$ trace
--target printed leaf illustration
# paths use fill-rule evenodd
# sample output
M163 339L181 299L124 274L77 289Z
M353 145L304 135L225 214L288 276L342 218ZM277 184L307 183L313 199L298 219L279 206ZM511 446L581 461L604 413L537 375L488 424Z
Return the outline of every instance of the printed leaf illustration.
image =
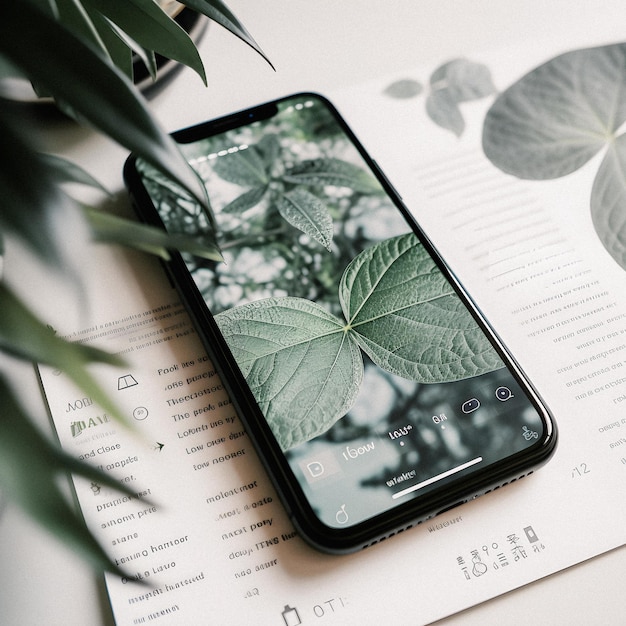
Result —
M452 131L459 138L465 129L465 122L459 106L455 100L445 91L436 91L428 95L426 102L426 111L432 121L442 128Z
M430 79L430 84L433 91L444 91L457 103L480 99L496 92L489 69L483 64L470 61L466 59L454 59L442 65L433 72Z
M375 363L384 369L402 377L425 383L454 381L488 372L503 366L499 357L446 279L413 234L407 234L386 240L364 251L345 270L340 287L340 297L343 311L359 344Z
M363 363L360 351L354 340L344 330L342 322L315 303L304 299L287 297L268 299L234 308L219 314L215 318L273 431L283 449L288 449L312 438L325 431L349 410L355 400L363 375Z
M329 185L347 187L355 191L368 194L380 191L380 185L377 180L364 170L348 162L333 158L321 158L303 161L292 167L285 172L283 180L292 183L310 186L321 185Z
M430 118L438 125L453 132L459 137L465 129L465 123L459 104L463 102L480 99L495 92L496 90L492 80L490 71L485 65L464 59L455 59L442 65L433 72L430 79L431 91L426 100L426 111Z
M418 81L411 79L401 79L390 84L383 92L388 96L397 99L407 99L412 98L420 94L423 90L423 86Z
M626 185L623 135L616 137L626 118L626 43L573 51L554 58L523 77L500 96L487 114L483 131L483 148L487 157L503 171L525 179L551 179L567 175L581 167L604 148L609 147L593 184L590 204L593 223L600 240L608 252L621 267L626 269Z
M626 269L626 135L621 135L615 142L611 144L595 178L591 195L591 213L594 226L600 240L606 249L622 268Z
M316 196L302 188L296 188L278 197L276 205L283 218L293 226L313 238L329 250L333 234L333 228L332 219L324 202Z
M573 51L559 56L531 71L499 96L487 114L483 132L483 148L486 155L497 167L520 178L541 180L561 177L578 169L602 149L626 119L626 43Z
M444 277L413 234L408 234L386 240L362 252L346 268L340 284L340 300L347 324L310 300L291 297L265 299L230 309L217 315L215 319L282 448L289 449L324 432L346 414L355 401L363 376L362 348L380 368L392 373L422 383L448 382L482 374L502 367L501 361Z

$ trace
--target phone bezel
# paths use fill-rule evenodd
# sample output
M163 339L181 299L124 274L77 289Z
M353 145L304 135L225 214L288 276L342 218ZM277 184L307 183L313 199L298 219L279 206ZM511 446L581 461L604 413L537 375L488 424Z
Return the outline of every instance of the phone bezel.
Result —
M171 260L163 265L188 311L197 331L274 486L296 529L302 537L319 550L336 554L354 552L418 524L458 505L527 475L548 461L556 448L557 432L553 417L522 370L451 269L444 261L376 163L370 156L335 107L323 96L310 92L291 95L177 131L171 135L180 144L190 143L273 116L281 103L296 98L316 98L325 105L372 171L393 203L401 212L492 343L516 380L525 391L544 422L544 436L531 446L483 468L472 468L437 490L412 499L364 521L346 528L333 528L321 522L313 510L272 433L193 279L179 253L171 250ZM142 221L164 229L164 225L143 184L135 164L137 156L131 155L124 165L124 179L136 212Z

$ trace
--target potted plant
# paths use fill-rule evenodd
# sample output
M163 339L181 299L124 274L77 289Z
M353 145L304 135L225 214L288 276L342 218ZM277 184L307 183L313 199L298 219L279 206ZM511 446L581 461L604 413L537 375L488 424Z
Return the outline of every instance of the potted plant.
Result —
M203 188L169 136L157 126L133 80L133 60L142 62L153 79L157 74L157 55L191 67L204 79L204 68L194 41L174 20L170 0L67 0L21 0L19 8L7 12L0 21L0 84L13 80L29 80L38 96L52 98L61 110L137 153L190 192L210 210ZM166 256L168 247L198 247L197 242L167 240L163 233L80 205L65 191L64 182L98 185L88 174L75 165L51 155L42 154L21 118L22 109L0 92L0 141L5 148L0 175L0 258L5 238L18 238L38 262L62 267L61 249L51 227L51 216L62 207L70 207L76 219L85 219L97 239L132 244ZM56 482L59 475L71 472L120 488L119 482L66 454L41 434L19 402L19 390L11 387L0 365L0 492L77 551L81 552L99 568L119 571L86 528ZM47 364L66 372L84 391L114 415L118 414L112 402L98 387L84 366L92 362L116 363L116 358L93 348L72 344L56 336L17 296L4 281L0 280L0 347L10 368L11 359ZM181 4L223 26L262 54L245 28L220 0L182 0ZM220 256L214 240L204 242L204 253L213 258Z

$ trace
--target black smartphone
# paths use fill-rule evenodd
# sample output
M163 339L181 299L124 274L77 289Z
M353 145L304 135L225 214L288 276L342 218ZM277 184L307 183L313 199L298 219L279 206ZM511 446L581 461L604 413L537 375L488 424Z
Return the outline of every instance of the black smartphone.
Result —
M548 460L556 446L556 428L547 409L485 319L405 208L397 194L332 105L318 94L298 94L174 133L188 161L206 185L213 215L146 163L131 155L125 166L125 180L141 220L198 239L215 230L225 262L176 253L166 267L181 296L260 457L300 535L318 549L336 554L359 550L526 475Z

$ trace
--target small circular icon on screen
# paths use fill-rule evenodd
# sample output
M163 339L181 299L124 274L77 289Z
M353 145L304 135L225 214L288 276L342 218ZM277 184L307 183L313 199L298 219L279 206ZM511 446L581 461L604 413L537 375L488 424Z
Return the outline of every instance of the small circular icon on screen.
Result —
M514 396L510 389L504 386L501 386L496 389L495 394L496 397L499 401L503 402L508 400Z

